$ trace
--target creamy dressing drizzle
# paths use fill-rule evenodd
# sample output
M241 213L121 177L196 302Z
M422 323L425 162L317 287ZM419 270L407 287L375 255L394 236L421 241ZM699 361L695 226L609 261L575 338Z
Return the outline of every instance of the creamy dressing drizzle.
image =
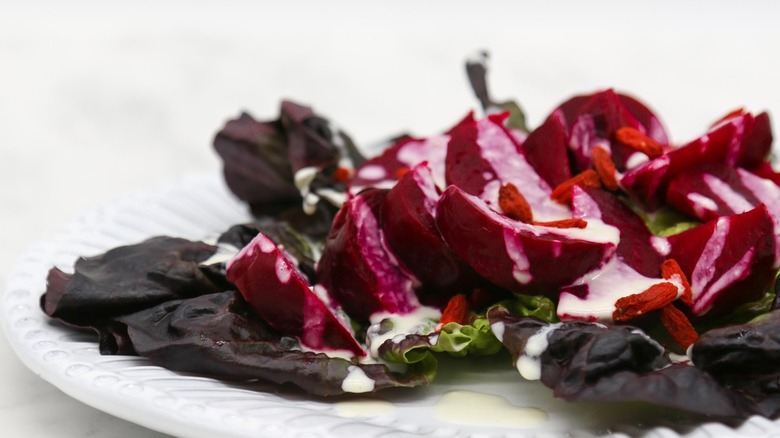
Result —
M324 198L335 206L340 207L346 201L347 197L346 193L342 193L329 188L324 188L311 190L311 184L315 179L320 170L316 167L305 167L297 171L294 176L294 184L298 190L303 200L302 205L302 209L306 214L311 215L316 212L316 207L320 200Z
M287 284L290 280L292 273L291 266L290 268L289 263L285 258L279 250L275 263L275 270L277 278L282 284Z
M727 235L730 227L730 223L728 219L722 217L717 220L714 231L706 243L701 255L695 266L691 276L691 284L694 302L698 301L699 297L704 291L707 285L712 279L715 273L715 262L720 256L725 245Z
M651 236L650 242L653 247L660 255L664 257L668 255L671 251L671 246L667 238L659 236Z
M679 279L662 279L645 277L623 262L615 256L606 264L600 268L586 274L574 282L572 286L586 285L588 293L583 299L574 294L564 291L560 295L557 313L560 318L586 320L595 319L605 321L611 321L613 313L616 309L615 304L618 299L630 295L642 292L656 284L664 282L670 282L678 288L678 298L685 290Z
M496 179L486 184L479 198L496 207L499 189L502 183L512 183L519 189L532 207L535 219L541 221L548 221L571 218L571 213L568 208L550 199L551 189L547 183L543 180L517 150L514 142L508 137L500 126L487 119L477 120L478 135L477 142L480 147L480 154L490 165L496 174Z
M754 206L739 193L732 189L730 185L718 178L710 174L703 174L702 176L703 180L710 190L714 193L735 213L739 214L752 209Z
M491 330L498 340L503 342L503 338L505 330L505 325L504 323L499 321L490 325L491 329Z
M520 241L512 230L507 228L504 231L505 248L508 256L513 263L512 273L515 280L520 284L529 284L533 278L530 272L530 263L524 251Z
M484 427L496 427L527 428L536 427L548 421L549 417L548 413L541 409L534 407L523 407L514 405L503 397L497 395L461 390L446 392L436 403L433 408L435 417L439 420L456 424Z
M400 148L396 157L398 161L406 165L407 167L412 168L427 160L428 165L432 172L433 179L436 185L442 190L446 187L445 174L445 164L447 148L450 138L447 134L429 138L425 140L411 141L405 144Z
M378 350L381 345L388 340L402 340L407 334L428 334L432 333L436 322L441 318L441 313L437 308L426 306L421 306L408 314L401 315L385 312L378 312L371 315L370 320L371 324L367 331L366 341L371 358L379 358ZM392 326L386 333L380 333L382 326L382 321L387 319L391 321Z
M707 211L714 212L718 210L716 202L712 199L699 193L691 192L686 196L688 200L692 203L694 210L700 217L705 215Z
M239 253L240 249L232 245L225 243L217 243L217 251L213 254L206 260L200 263L202 265L211 265L223 263L227 263Z
M385 168L379 165L372 164L370 165L365 165L358 171L357 176L363 179L372 180L380 180L387 177L387 172Z
M549 336L553 331L560 327L563 323L555 323L546 325L528 339L525 346L524 351L518 358L515 365L522 377L528 380L539 380L541 377L541 363L540 356L547 349Z
M699 314L703 314L711 308L715 297L720 291L729 286L738 280L750 274L750 267L755 251L755 247L751 247L743 256L740 260L719 277L700 297L698 297L694 304L693 310Z
M375 381L367 376L361 368L353 365L348 367L348 376L343 381L341 386L342 390L348 393L364 393L373 391L375 387Z
M649 157L645 154L640 152L635 152L630 155L626 163L626 168L631 169L645 163L649 161Z

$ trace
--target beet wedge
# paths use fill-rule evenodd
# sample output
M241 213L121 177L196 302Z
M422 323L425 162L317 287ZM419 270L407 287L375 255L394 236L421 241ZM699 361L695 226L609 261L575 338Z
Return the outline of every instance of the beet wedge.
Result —
M406 136L397 140L380 155L364 162L357 170L348 190L350 194L355 195L365 188L376 188L387 189L392 188L403 175L415 166L426 161L433 172L436 183L440 188L444 188L444 160L449 139L449 135L440 135L425 139L418 139Z
M498 201L500 188L509 182L522 192L523 196L533 209L534 219L541 221L550 221L571 218L571 213L568 208L550 199L552 188L536 171L526 159L522 152L521 147L503 125L507 113L477 120L470 114L451 130L445 165L445 177L448 184L456 186L466 193L478 197L496 211L501 211Z
M586 103L600 95L615 93L619 102L641 125L648 136L657 142L662 145L668 145L669 141L664 126L658 117L642 102L631 96L610 90L606 90L588 95L581 95L573 97L564 102L555 109L552 114L558 114L569 129L581 112Z
M776 271L776 242L773 219L765 206L761 205L741 214L720 218L667 238L656 238L656 246L663 255L677 261L690 282L693 295L692 313L698 317L708 313L714 315L726 313L739 304L756 300L764 295L773 281Z
M567 144L568 140L568 131L562 116L558 113L553 113L546 119L544 123L530 133L521 146L523 152L526 159L540 177L551 187L555 187L572 177L569 160Z
M368 321L371 315L377 312L405 314L419 307L419 302L414 292L415 281L399 265L395 257L387 248L381 226L381 211L387 195L387 190L373 189L364 191L346 202L335 218L330 232L327 238L322 256L317 265L317 275L319 282L343 307L348 314L359 321Z
M657 252L652 243L653 237L642 219L616 196L605 191L575 187L573 191L573 207L575 216L591 221L598 219L620 230L620 241L617 246L615 256L602 266L585 274L570 285L562 288L557 309L560 320L612 321L616 310L616 303L622 298L643 292L659 284L670 282L678 290L674 299L680 298L686 288L679 279L669 280L661 277L661 265L663 258Z
M436 203L440 196L435 184L432 172L426 162L415 167L399 180L397 185L388 192L383 209L383 229L388 245L400 263L421 282L416 294L423 303L441 307L447 304L449 298L458 293L467 293L486 282L449 248L437 229L434 216Z
M622 171L633 166L636 159L647 159L642 154L616 140L615 135L620 128L629 128L646 135L646 129L623 102L620 96L611 89L592 95L579 109L576 117L571 124L569 134L569 147L573 154L577 168L581 171L591 167L591 153L597 147L601 147L609 151L618 170ZM665 145L658 143L661 147Z
M763 203L774 223L776 239L776 260L780 260L780 230L780 188L773 181L760 177L749 171L719 163L702 166L679 176L672 181L667 192L667 201L676 208L702 221L707 221L748 211Z
M235 285L252 308L272 327L285 335L296 336L303 346L313 350L326 352L336 350L349 352L357 356L363 356L367 354L357 341L345 320L337 316L337 311L328 301L326 294L316 292L310 287L306 278L298 269L294 261L268 237L260 233L227 265L227 277Z
M516 293L545 294L555 298L560 287L566 285L600 265L614 253L619 237L619 231L597 219L588 222L586 227L562 229L528 224L513 220L493 211L480 199L454 186L450 186L443 194L436 207L436 223L444 239L457 255L467 262L478 273L497 285Z
M620 184L625 190L649 209L654 210L661 206L670 183L677 176L697 166L709 163L723 163L727 165L750 168L759 166L770 152L772 137L768 117L763 113L755 117L746 113L727 118L713 126L705 135L690 142L659 157L642 164L626 172L621 179Z

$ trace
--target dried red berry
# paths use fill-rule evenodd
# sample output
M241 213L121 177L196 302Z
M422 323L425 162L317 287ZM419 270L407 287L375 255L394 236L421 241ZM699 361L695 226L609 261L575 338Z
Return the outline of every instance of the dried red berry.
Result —
M397 169L395 173L395 177L399 180L410 171L410 168L406 167L402 167L398 169Z
M671 304L670 304L661 309L661 322L672 337L674 341L681 349L685 350L698 339L698 334L684 313Z
M354 170L346 167L337 167L333 174L333 178L334 182L340 183L344 183L348 182L353 178L354 174Z
M572 197L572 189L575 185L579 185L590 188L601 188L601 183L598 175L593 169L588 169L563 182L556 187L550 196L554 200L563 204L570 204Z
M500 207L506 216L525 223L531 223L533 220L533 216L530 204L529 204L525 198L512 183L506 183L500 187L498 202Z
M594 168L599 177L602 184L607 190L614 191L618 189L618 183L616 178L617 170L609 152L605 149L601 147L596 147L592 152L592 156L591 156Z
M713 122L711 126L714 126L719 124L722 122L737 116L741 115L745 112L744 108L740 107L729 112L720 118Z
M534 222L534 225L544 226L548 227L559 228L586 228L588 223L584 219L578 218L572 218L570 219L566 219L553 221L543 222Z
M691 286L686 276L677 262L673 259L666 259L661 266L661 274L664 279L670 280L677 276L678 279L682 284L684 288L683 294L681 295L680 300L689 307L693 305L693 300Z
M449 301L443 312L438 325L437 326L437 330L450 322L455 322L459 324L464 325L468 323L470 310L465 294L459 294L452 297Z
M613 313L613 319L619 322L623 322L645 314L651 311L659 309L669 304L677 298L678 290L674 284L667 282L664 282L655 284L642 292L624 297L617 300L615 304L616 309Z
M623 127L615 131L615 138L617 141L625 146L645 154L651 158L657 158L663 154L663 148L658 142L632 127Z

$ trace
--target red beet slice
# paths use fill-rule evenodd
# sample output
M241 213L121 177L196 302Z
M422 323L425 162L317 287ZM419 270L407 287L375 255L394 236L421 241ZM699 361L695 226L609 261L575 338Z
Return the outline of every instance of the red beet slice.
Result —
M631 96L619 93L617 93L618 99L623 106L628 110L631 115L639 121L647 135L662 145L668 145L669 141L663 125L658 117L643 103ZM559 113L568 128L572 125L586 103L594 97L600 94L612 91L608 90L588 95L576 96L569 99L560 105L553 113Z
M436 226L434 216L436 203L440 196L433 179L432 172L426 164L420 164L402 177L396 186L388 192L383 209L383 223L382 228L388 244L400 263L421 282L421 287L416 293L423 303L439 306L446 305L448 299L458 293L468 293L484 281L462 260L452 251L442 238Z
M663 255L676 260L690 281L694 303L691 309L693 313L698 316L708 313L717 314L728 312L741 303L753 301L763 296L772 282L776 271L776 248L773 219L763 204L751 210L734 216L722 217L665 239L667 245ZM663 249L662 245L656 246Z
M404 314L416 309L420 306L413 290L414 283L412 278L404 272L397 262L394 255L388 251L381 227L381 210L387 194L386 190L373 189L365 191L345 203L335 218L320 260L317 266L317 274L320 284L333 296L338 300L348 314L361 321L368 321L371 315L377 312Z
M617 300L626 296L640 293L657 284L669 281L661 277L661 264L663 260L652 244L653 237L643 221L614 194L599 190L574 187L572 202L575 216L588 220L601 219L607 224L617 227L620 231L620 237L615 256L609 262L595 270L587 273L573 283L561 289L557 311L559 319L567 320L611 321ZM678 297L683 294L684 287L680 281L671 281L678 289Z
M512 183L522 194L532 208L534 219L540 221L548 221L571 218L569 209L552 200L550 196L552 189L533 168L522 154L519 146L502 124L507 114L501 114L478 120L469 115L450 131L451 139L447 150L445 175L447 183L456 186L468 194L477 196L496 211L501 211L498 205L498 195L501 185Z
M747 179L750 186L763 198L770 202L774 199L780 199L780 188L768 181L769 185L765 186L761 183L762 179L744 170L738 170L724 163L713 163L695 168L681 174L671 181L667 193L667 202L683 212L704 221L712 220L722 216L729 216L747 211L755 207L762 202L743 181Z
M491 210L483 201L451 185L443 194L436 207L436 223L443 237L456 254L468 263L477 272L492 282L510 291L520 293L545 294L555 297L560 287L569 284L579 277L597 267L615 251L619 236L617 229L604 225L600 220L592 220L585 229L559 229L526 224L510 219Z
M227 266L227 278L235 285L252 308L272 327L287 335L297 336L303 346L319 351L346 350L358 356L366 355L345 322L336 316L335 312L312 290L305 277L286 253L278 247L267 237L261 233L256 236Z
M624 104L619 95L611 89L595 94L579 108L578 115L573 121L570 128L569 146L574 155L576 164L579 170L584 170L591 167L591 155L594 148L600 146L611 152L611 158L620 172L632 166L633 157L637 154L643 155L613 140L614 135L617 130L624 127L631 127L645 134L646 129L632 114Z
M606 224L614 226L620 230L620 239L615 254L628 265L642 275L650 277L658 277L663 259L656 251L652 244L653 236L641 218L614 194L601 190L575 187L573 191L572 204L574 216L587 220L600 219Z
M703 136L658 158L649 161L626 172L620 182L624 189L651 210L657 209L663 203L669 183L680 174L699 165L710 163L724 163L728 165L744 166L748 168L758 166L768 154L772 137L768 127L768 118L763 114L755 118L749 114L740 114L727 119L715 125Z
M552 113L543 124L530 133L521 147L527 161L550 187L555 187L572 177L570 166L567 146L568 134L565 122L559 113Z
M444 188L444 160L449 139L449 135L442 135L424 139L417 139L410 137L404 137L398 140L380 155L366 161L357 169L355 177L350 184L349 192L354 195L367 188L377 188L388 189L393 187L403 174L422 162L427 162L433 173L435 181L440 188Z

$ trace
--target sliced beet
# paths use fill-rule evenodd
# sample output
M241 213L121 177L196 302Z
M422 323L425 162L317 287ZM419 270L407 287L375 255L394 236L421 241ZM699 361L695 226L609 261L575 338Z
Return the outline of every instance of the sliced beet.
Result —
M780 261L780 200L780 188L773 181L760 177L749 171L719 163L702 166L679 176L670 183L667 195L668 202L677 208L703 221L713 220L719 217L742 213L754 208L763 203L774 223L776 261Z
M620 184L625 190L651 210L657 209L663 202L670 182L680 174L702 164L713 163L722 163L732 166L744 166L748 168L758 166L763 159L757 160L758 156L766 157L771 140L771 132L764 126L768 119L762 116L755 118L749 114L741 114L727 119L715 125L704 135L676 149L627 171L621 179Z
M426 164L420 164L402 177L396 186L388 192L383 209L383 223L382 228L388 244L400 263L422 283L417 293L423 303L439 306L445 305L450 297L458 293L467 293L484 282L472 269L449 248L438 231L434 217L436 203L440 196L433 180L432 172Z
M568 133L565 122L559 113L552 113L543 124L531 132L523 143L521 147L527 161L550 187L555 187L572 177L567 148Z
M574 155L577 168L581 171L591 167L591 153L598 145L609 151L618 170L622 171L629 167L629 161L637 152L613 140L616 131L621 128L630 127L644 133L645 128L631 113L623 103L619 95L611 89L595 94L584 104L579 109L578 114L571 124L569 132L569 146Z
M449 139L449 135L441 135L425 139L418 139L406 136L399 139L379 156L365 161L356 171L355 178L350 182L349 192L354 195L367 188L375 188L388 189L393 187L403 174L422 162L427 162L433 173L435 182L440 188L444 188L444 160Z
M373 189L365 191L346 202L335 218L324 248L322 256L317 266L317 274L320 284L337 299L349 315L361 321L368 321L370 316L376 312L407 313L420 306L413 290L414 283L412 278L403 271L385 245L385 238L381 229L381 210L387 194L386 190Z
M742 167L749 168L758 166L766 160L770 153L773 139L771 128L771 123L767 113L763 112L755 116L749 113L743 111L741 114L733 118L734 122L742 126L742 137L740 142L735 146L734 157L729 160L729 164L737 164Z
M711 163L694 168L679 175L670 182L666 197L668 203L683 212L703 221L708 221L723 216L728 216L744 212L757 206L761 202L744 183L740 173L731 166L724 163ZM772 184L773 195L780 196L780 188ZM744 171L747 178L758 178Z
M478 197L496 211L501 211L498 202L499 189L503 184L511 183L519 190L533 209L534 219L541 221L548 221L571 218L570 211L550 198L552 189L527 161L518 144L503 126L504 113L476 121L470 114L450 131L451 139L447 150L445 175L447 183L456 186L467 193Z
M305 277L297 268L292 259L269 238L260 233L228 264L227 273L228 278L239 290L249 304L270 326L286 335L298 337L302 345L317 351L338 350L347 350L360 357L366 354L353 335L345 322L337 317L334 311L310 287Z
M773 219L763 204L753 209L737 215L719 218L665 239L666 256L676 260L689 280L693 294L692 314L699 316L708 313L714 315L721 314L729 311L739 304L756 300L765 294L771 284L775 274L776 248Z
M668 137L661 121L645 104L633 97L622 93L616 93L619 101L629 112L643 127L646 134L653 139L662 145L669 145ZM607 90L588 95L574 96L563 103L552 112L561 116L567 127L571 127L577 117L586 103L594 97L604 93L609 93L613 91Z
M443 237L456 254L468 263L477 272L495 284L516 293L546 294L556 297L558 289L597 267L615 251L619 236L617 229L605 225L599 220L590 221L585 229L561 229L525 224L508 218L493 211L480 199L454 186L450 186L443 194L436 208L436 223Z
M611 321L617 300L626 296L640 293L657 284L669 281L661 277L661 264L663 259L652 244L653 237L642 219L615 195L605 191L575 187L573 191L573 207L575 216L589 220L600 219L620 230L620 238L614 258L604 265L593 271L587 273L572 284L562 288L557 310L560 320L567 320ZM678 297L682 294L684 287L678 280L672 283L678 287Z

